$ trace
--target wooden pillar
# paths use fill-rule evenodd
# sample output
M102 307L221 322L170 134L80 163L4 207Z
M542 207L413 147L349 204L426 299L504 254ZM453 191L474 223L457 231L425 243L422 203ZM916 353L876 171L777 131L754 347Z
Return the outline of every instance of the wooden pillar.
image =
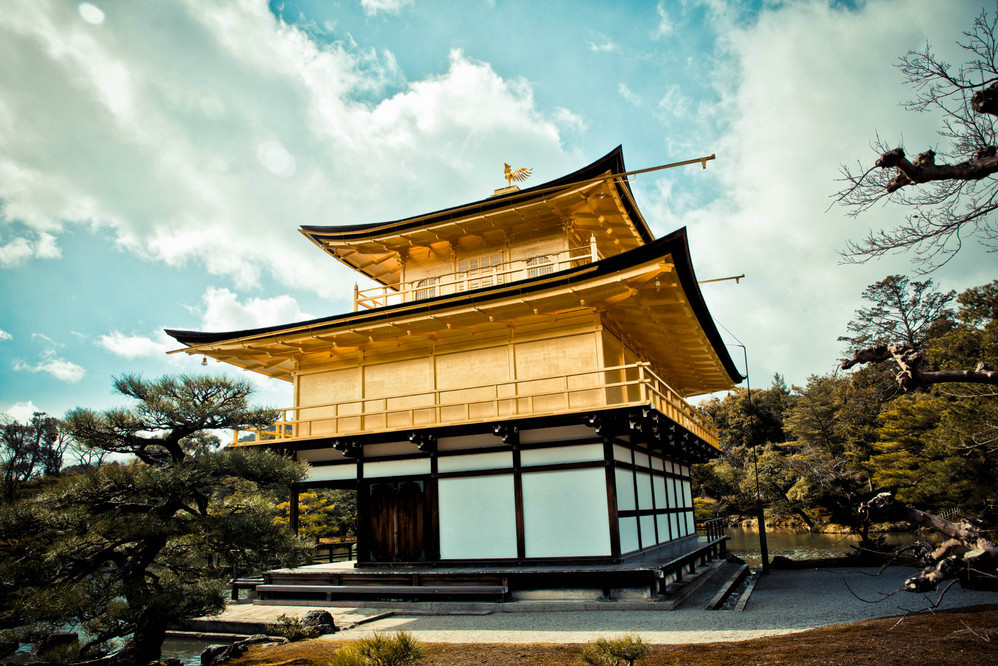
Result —
M615 462L613 444L613 438L605 435L603 439L605 473L610 535L611 557L616 558L621 558L621 550L619 528L619 519L617 511L617 505L615 471Z
M296 486L291 486L289 493L289 523L292 530L296 536L299 534L299 488Z
M370 550L369 527L370 522L369 509L369 487L364 481L363 461L358 459L357 468L357 523L356 530L357 534L356 557L358 563L370 561Z
M520 560L524 560L526 556L525 551L525 538L524 517L523 492L521 466L521 459L518 440L512 447L513 476L514 486L514 500L517 558Z

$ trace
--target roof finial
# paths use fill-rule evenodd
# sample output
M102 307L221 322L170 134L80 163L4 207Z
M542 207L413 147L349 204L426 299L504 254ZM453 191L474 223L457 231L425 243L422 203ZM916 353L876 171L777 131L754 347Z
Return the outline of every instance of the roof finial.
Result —
M510 165L508 163L504 163L505 168L504 175L507 180L508 187L512 185L512 181L522 182L528 178L532 173L532 169L522 167L512 170Z

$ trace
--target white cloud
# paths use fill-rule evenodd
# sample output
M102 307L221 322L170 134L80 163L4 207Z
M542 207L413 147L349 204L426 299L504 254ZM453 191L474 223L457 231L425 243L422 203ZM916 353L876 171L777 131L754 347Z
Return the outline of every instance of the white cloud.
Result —
M106 16L104 12L94 5L88 2L80 2L78 6L78 12L80 15L86 22L94 25L98 25L104 22Z
M618 92L626 101L635 106L639 106L642 102L641 97L635 93L624 83L620 82L618 85Z
M36 232L27 231L15 236L0 245L0 267L12 267L20 265L25 261L32 258L47 259L59 258L61 254L54 235L46 232ZM2 223L2 216L0 216L0 223Z
M678 84L673 84L668 87L657 105L658 110L661 115L669 116L677 118L684 118L693 115L693 105L691 100L683 94Z
M176 348L176 343L161 330L153 337L149 337L137 335L127 335L118 331L114 331L107 335L103 335L98 339L97 344L115 355L130 359L143 357L158 358L171 349Z
M86 373L84 368L70 361L57 357L54 350L47 350L41 354L42 360L33 365L19 360L14 362L13 367L14 371L25 371L35 373L43 372L51 375L61 381L68 383L75 383L81 380Z
M8 332L2 329L0 329L0 341L8 341L13 339L13 336Z
M236 294L227 289L210 287L202 297L202 307L198 312L201 318L201 329L208 331L224 331L248 329L312 319L313 315L303 312L294 298L288 295L283 295L265 299L253 298L240 302Z
M909 257L890 257L861 266L841 266L836 250L868 228L903 218L904 210L887 208L873 209L856 223L837 207L829 208L840 164L858 159L873 161L869 143L877 131L891 140L903 132L912 147L935 143L936 119L904 112L897 103L910 95L893 64L908 50L922 47L928 37L946 61L960 62L950 47L980 8L943 6L929 0L911 0L900 15L891 1L871 0L854 9L817 2L784 4L762 11L757 21L746 25L743 17L726 17L724 6L710 4L727 58L738 66L722 73L715 82L722 101L717 107L726 120L722 138L703 152L718 154L705 172L696 167L675 176L689 179L688 192L704 178L721 194L710 206L690 206L679 188L653 195L655 203L644 206L646 216L664 230L687 225L698 276L702 279L747 274L739 286L731 280L702 286L712 313L746 343L751 367L766 369L764 376L753 376L753 385L765 385L775 371L786 373L788 382L802 384L808 373L831 371L840 352L837 340L858 305L863 288L888 274L911 272ZM932 276L942 289L961 289L990 280L980 261L952 265ZM659 105L663 112L694 113L677 86L669 88Z
M110 228L121 248L175 266L202 265L209 274L229 276L241 287L254 286L265 272L287 286L334 298L348 272L294 232L297 226L351 224L391 219L485 196L501 183L501 161L509 153L554 178L577 165L577 155L567 155L561 145L560 128L575 129L562 112L540 113L526 80L501 78L490 66L453 51L446 70L424 80L406 82L392 53L362 48L351 42L319 43L309 31L277 21L264 0L103 4L104 23L90 23L73 4L41 0L5 6L0 33L0 187L0 266L59 255L57 241L69 224ZM480 165L497 161L498 176Z
M24 424L30 421L34 413L42 411L34 405L32 401L18 402L1 412L12 419Z
M565 130L580 133L584 131L589 127L583 117L563 107L559 107L555 110L554 119L557 125Z
M589 49L594 52L605 53L613 52L617 50L617 46L610 38L605 35L593 32L592 35L592 40L588 42Z
M674 25L665 8L663 2L659 2L656 7L656 11L658 16L658 23L653 34L654 38L659 39L666 37L673 33L674 29Z
M413 0L361 0L361 5L367 15L372 16L381 12L393 14L398 14L404 6L413 5Z

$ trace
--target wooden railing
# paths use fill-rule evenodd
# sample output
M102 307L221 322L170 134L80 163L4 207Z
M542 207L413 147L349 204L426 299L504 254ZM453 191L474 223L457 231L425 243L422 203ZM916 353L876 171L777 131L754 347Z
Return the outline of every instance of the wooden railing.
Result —
M356 558L356 541L345 541L343 542L317 543L310 564L343 562L354 561Z
M712 540L721 538L726 536L727 518L723 517L708 519L701 521L695 521L696 530L698 534Z
M395 288L379 286L361 290L358 286L354 285L354 312L363 309L372 309L444 295L460 293L483 287L509 283L525 279L537 277L597 261L602 258L599 254L594 236L588 246L573 248L560 252L541 255L527 259L508 262L406 282Z
M713 446L718 447L717 431L707 416L689 404L644 362L573 373L561 376L524 379L466 387L444 388L392 396L326 403L282 409L282 418L266 429L234 432L234 445L254 443L269 440L287 440L345 436L456 424L494 421L501 419L581 412L608 407L650 406Z

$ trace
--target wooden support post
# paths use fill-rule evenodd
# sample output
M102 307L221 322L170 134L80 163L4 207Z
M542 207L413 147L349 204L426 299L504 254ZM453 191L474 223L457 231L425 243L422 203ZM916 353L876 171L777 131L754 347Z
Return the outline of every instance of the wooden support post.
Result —
M289 523L292 530L297 537L299 534L299 489L294 486L290 488L289 495Z

